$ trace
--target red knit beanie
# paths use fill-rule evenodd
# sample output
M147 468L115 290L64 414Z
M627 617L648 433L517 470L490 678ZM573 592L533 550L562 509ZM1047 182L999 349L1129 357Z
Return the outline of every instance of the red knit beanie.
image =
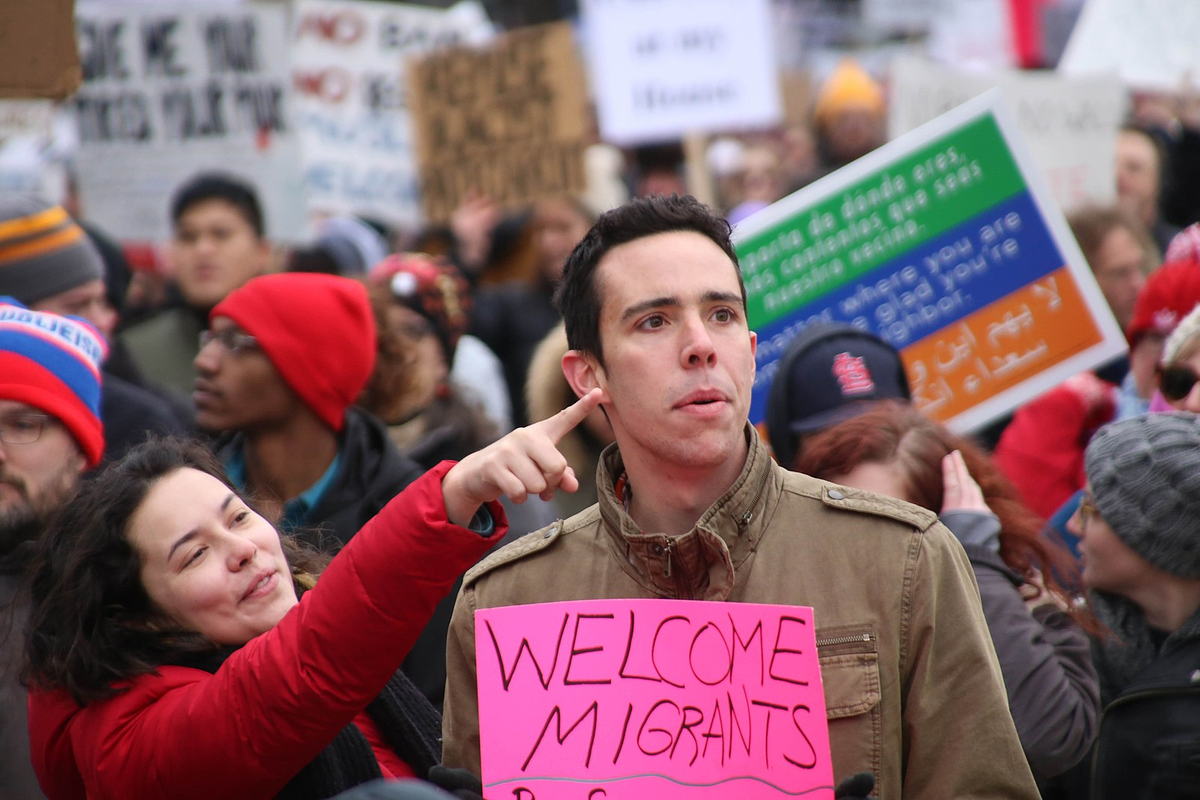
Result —
M336 276L313 273L283 273L256 277L229 295L211 311L209 320L226 316L253 337L287 384L320 419L338 432L344 427L345 410L357 399L372 373L376 352L376 326L365 287L356 281Z
M1166 263L1150 274L1136 299L1133 317L1126 331L1126 337L1132 348L1145 334L1152 333L1165 337L1169 335L1179 323L1200 301L1200 262L1194 259Z

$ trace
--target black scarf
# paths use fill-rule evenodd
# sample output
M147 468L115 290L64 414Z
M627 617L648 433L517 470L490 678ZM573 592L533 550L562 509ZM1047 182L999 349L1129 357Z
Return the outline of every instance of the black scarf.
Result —
M398 670L375 699L366 707L366 711L394 752L413 769L418 778L423 778L440 759L440 715L402 672ZM378 763L365 736L355 724L351 723L341 730L324 750L293 777L277 796L278 800L323 800L355 786L382 777ZM222 648L218 650L174 660L175 665L197 668L213 674L237 648Z

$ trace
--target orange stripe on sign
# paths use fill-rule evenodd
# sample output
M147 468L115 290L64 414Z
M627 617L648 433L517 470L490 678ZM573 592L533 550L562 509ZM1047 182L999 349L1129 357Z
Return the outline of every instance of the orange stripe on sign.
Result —
M69 220L67 213L62 207L56 206L32 215L0 223L0 239L30 235L50 230Z
M911 383L914 404L926 415L943 422L1102 341L1102 335L1090 314L1076 282L1066 266L1010 294L973 313L966 318L904 349L901 354Z
M66 247L81 239L84 234L81 228L73 224L51 235L41 237L18 244L7 246L0 246L0 265L18 260L32 258Z

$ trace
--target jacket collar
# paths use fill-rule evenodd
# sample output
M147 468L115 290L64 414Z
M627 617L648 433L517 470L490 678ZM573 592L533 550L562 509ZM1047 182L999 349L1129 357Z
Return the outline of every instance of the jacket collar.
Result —
M774 463L754 428L747 422L744 433L750 446L742 471L726 492L705 511L691 531L678 536L641 530L628 514L614 487L624 468L618 445L610 445L601 455L597 478L598 505L604 532L616 558L626 572L647 590L664 597L687 599L726 600L733 589L736 569L755 549L764 529L762 519L778 493L778 481L772 480Z

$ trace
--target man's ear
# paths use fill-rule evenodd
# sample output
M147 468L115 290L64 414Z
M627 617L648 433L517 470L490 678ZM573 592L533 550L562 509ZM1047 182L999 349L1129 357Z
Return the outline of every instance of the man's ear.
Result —
M577 350L567 350L562 359L562 368L567 381L577 396L582 397L597 386L604 391L599 402L604 403L609 400L607 393L607 379L603 369L591 354Z

